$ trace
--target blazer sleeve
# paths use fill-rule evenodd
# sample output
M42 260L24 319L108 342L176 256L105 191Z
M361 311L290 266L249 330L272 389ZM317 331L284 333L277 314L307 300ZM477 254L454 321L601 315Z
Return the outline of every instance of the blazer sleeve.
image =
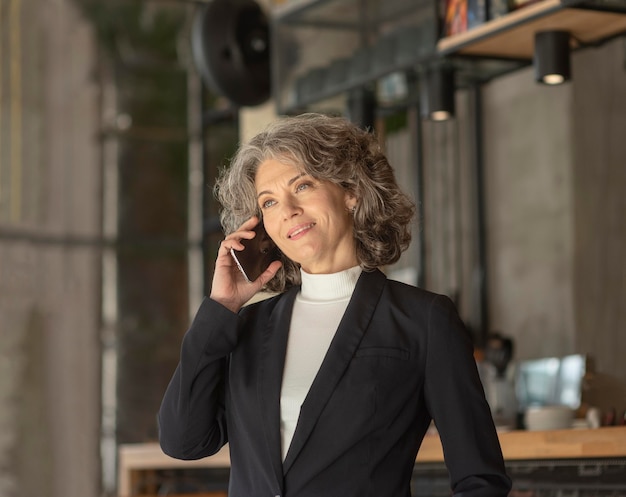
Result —
M425 393L427 406L438 430L442 443L445 462L449 472L453 495L467 497L507 497L512 484L506 473L500 446L491 414L478 373L474 358L472 341L451 300L444 296L438 296L432 304L428 327L427 356L425 374Z
M166 390L158 413L159 441L163 451L172 457L185 460L202 458L216 453L228 440L225 407L225 393L226 371L230 352L235 348L237 341L238 316L213 300L205 298L184 337L182 343L179 363Z

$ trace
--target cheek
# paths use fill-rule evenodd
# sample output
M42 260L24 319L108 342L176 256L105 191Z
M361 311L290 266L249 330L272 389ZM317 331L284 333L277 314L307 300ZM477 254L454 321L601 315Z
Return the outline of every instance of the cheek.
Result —
M277 240L278 236L277 230L276 223L272 221L271 217L265 216L262 221L266 232L272 240Z
M263 222L265 230L268 235L274 242L282 250L279 244L280 239L278 229L278 224L271 215L267 216L267 215L263 217Z

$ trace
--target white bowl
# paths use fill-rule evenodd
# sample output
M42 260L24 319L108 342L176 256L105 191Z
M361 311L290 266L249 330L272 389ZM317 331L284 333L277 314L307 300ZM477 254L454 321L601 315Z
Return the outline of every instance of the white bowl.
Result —
M526 408L524 418L526 429L530 431L551 430L567 429L572 426L574 416L574 412L570 407L559 405L553 406L539 406Z

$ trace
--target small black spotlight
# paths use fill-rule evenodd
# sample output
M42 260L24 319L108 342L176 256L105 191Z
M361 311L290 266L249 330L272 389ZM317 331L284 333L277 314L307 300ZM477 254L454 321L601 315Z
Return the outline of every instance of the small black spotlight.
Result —
M534 63L536 81L542 83L550 85L557 85L563 83L571 79L570 52L570 34L568 31L556 30L550 31L542 31L535 33Z
M370 89L365 87L358 87L348 92L347 107L347 116L350 121L364 129L371 131L375 130L376 107L377 105L375 93Z
M449 66L443 65L429 68L422 73L420 81L420 99L421 115L423 118L435 121L444 121L454 117L455 111L455 81L453 68Z

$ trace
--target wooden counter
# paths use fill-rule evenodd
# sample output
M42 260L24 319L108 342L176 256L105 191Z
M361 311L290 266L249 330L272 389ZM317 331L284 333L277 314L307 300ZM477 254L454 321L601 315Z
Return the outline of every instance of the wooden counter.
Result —
M515 431L498 433L505 460L525 460L626 457L626 427L607 427L598 429L574 429L554 431ZM119 497L129 497L137 495L134 490L142 478L142 473L160 469L215 468L228 468L230 464L228 448L224 448L217 454L211 457L194 461L181 461L164 455L157 443L123 445L119 447L118 493ZM437 435L426 435L415 463L443 462L442 446Z
M572 429L553 431L512 431L499 433L499 438L505 460L552 459L624 457L626 457L626 427L606 427L598 429ZM443 455L440 441L438 435L428 435L423 442L417 458L417 462L443 462Z
M171 458L163 453L158 443L147 443L143 444L134 444L120 445L118 453L118 497L129 497L138 495L135 490L142 477L142 473L155 470L164 469L217 468L230 468L230 462L228 446L223 447L218 453L213 456L199 460L187 461Z

